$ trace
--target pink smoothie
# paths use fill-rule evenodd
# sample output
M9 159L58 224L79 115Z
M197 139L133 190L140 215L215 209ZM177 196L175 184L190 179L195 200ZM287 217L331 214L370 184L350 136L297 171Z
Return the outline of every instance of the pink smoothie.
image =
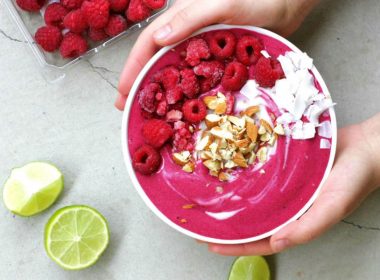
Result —
M160 171L150 176L146 176L136 173L137 178L143 190L155 206L169 219L180 226L190 231L207 237L226 240L232 240L250 238L263 234L276 228L286 222L300 211L313 195L318 187L324 175L329 160L331 149L320 149L321 137L317 134L313 139L305 140L294 140L287 136L279 137L274 153L264 165L259 168L254 165L246 169L241 169L235 172L235 178L228 182L222 182L208 174L208 170L199 162L194 173L190 174L186 173L171 160L172 149L168 144L161 152L164 160ZM144 122L136 96L131 109L128 130L128 146L131 154L144 143L141 134L142 123ZM150 80L150 76L164 66L178 64L185 47L184 42L162 56L149 71L140 86L142 87ZM269 54L274 57L291 50L288 46L270 37L253 32L240 29L234 29L235 34L239 36L250 33L262 39ZM270 111L278 117L279 113L275 103L271 101L270 97L264 94ZM329 115L325 113L321 116L320 121L330 120ZM182 209L186 204L195 204L192 209ZM317 89L322 90L316 82Z

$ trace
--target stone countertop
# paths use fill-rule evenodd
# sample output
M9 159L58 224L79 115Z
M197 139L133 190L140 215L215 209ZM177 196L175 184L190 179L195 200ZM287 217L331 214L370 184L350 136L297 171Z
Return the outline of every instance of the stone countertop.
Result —
M159 220L145 205L131 185L124 166L120 142L121 113L114 109L113 102L116 95L119 74L133 42L138 34L125 38L100 54L74 67L63 81L57 84L48 84L40 74L36 61L19 31L4 7L0 5L0 141L1 152L0 183L4 183L12 168L36 160L53 161L65 174L65 190L57 202L47 211L35 217L25 218L14 216L2 206L0 210L0 279L148 279L162 280L173 279L191 280L195 279L216 280L226 279L233 259L208 253L207 248L175 231ZM289 39L315 59L315 63L325 80L335 100L339 127L364 120L379 111L380 102L379 90L380 86L380 35L380 2L376 0L361 1L349 0L326 1L312 13L302 28ZM380 275L380 192L375 192L364 202L360 208L320 238L311 243L268 258L275 279L378 279ZM111 233L111 242L109 247L96 265L88 269L76 272L64 271L48 258L43 247L43 228L48 218L56 209L69 204L88 204L102 212L109 222Z

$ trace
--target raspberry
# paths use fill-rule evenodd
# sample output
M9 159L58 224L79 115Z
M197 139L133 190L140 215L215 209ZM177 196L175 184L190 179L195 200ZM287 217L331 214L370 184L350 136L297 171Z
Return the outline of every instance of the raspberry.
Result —
M164 96L165 95L161 92L157 92L159 93L156 93L155 98L158 102L159 101L163 100Z
M156 10L162 8L164 6L166 1L164 0L143 0L143 3L149 8L153 10Z
M45 3L45 0L16 0L17 5L23 10L31 12L35 12L40 10Z
M173 134L173 130L171 126L169 124L162 120L156 119L152 119L145 122L142 129L142 134L145 141L148 144L155 148L159 148L163 146L168 140L172 138Z
M92 40L96 42L105 40L106 39L109 37L105 31L103 30L105 29L101 29L91 28L90 26L88 33L89 38Z
M156 112L158 116L165 116L167 112L168 106L167 101L165 100L160 101L157 105L157 107Z
M242 63L246 65L256 64L257 60L261 57L261 51L263 50L263 46L261 42L258 38L251 36L247 35L240 38L237 43L236 50L236 58Z
M111 15L108 22L107 26L104 29L107 34L112 37L113 36L115 36L126 30L127 26L126 20L120 15Z
M45 11L44 16L44 20L47 25L50 25L58 27L62 30L64 28L63 24L63 20L65 16L66 16L68 12L66 8L59 3L51 3L53 4L48 5Z
M110 4L108 0L85 0L81 6L81 10L89 26L95 28L103 28L107 25L109 18L109 12Z
M142 174L146 175L150 175L158 170L161 164L162 159L161 156L158 151L157 151L152 147L148 145L144 144L144 145L137 149L134 153L132 158L132 162L134 169Z
M235 98L234 95L229 92L225 93L224 94L226 98L227 107L226 110L226 114L229 115L233 114L235 102Z
M248 73L249 79L255 79L255 72L254 74L255 69L255 65L251 65L250 67L249 65Z
M256 81L261 87L273 87L278 79L280 79L284 77L284 73L279 62L277 60L269 58L261 57L258 61L253 70Z
M151 15L151 10L144 4L142 0L130 0L130 3L128 8L125 13L127 19L133 22L138 22L143 20L147 18Z
M161 91L159 84L155 83L150 83L141 90L140 89L139 96L139 103L142 109L150 113L151 113L155 112L156 108L156 101L155 97L157 93Z
M178 151L185 151L183 150L192 151L194 148L194 141L192 137L192 133L190 131L190 125L185 123L181 121L178 121L174 123L175 131L173 143L174 148Z
M233 91L237 91L241 89L248 79L248 71L246 66L238 62L231 62L226 66L223 77L221 81L221 84L225 90Z
M140 110L141 116L145 119L150 119L154 118L154 113L150 113L144 110Z
M216 58L221 59L229 58L230 57L234 54L237 40L235 36L232 32L225 30L220 30L222 31L218 31L210 36L209 43L211 55L212 53Z
M162 69L156 73L155 73L153 77L153 81L162 84L163 88L166 90L172 89L176 88L179 82L180 78L180 73L178 69L174 66L167 66Z
M119 13L123 12L127 9L129 2L129 0L110 0L110 9L115 12L119 12Z
M70 12L66 15L63 21L64 26L72 32L77 33L81 33L87 29L88 27L87 23L80 9L78 9Z
M190 99L185 102L182 108L182 111L186 120L192 123L197 123L201 121L206 117L207 111L206 105L201 100L195 99Z
M60 44L61 44L62 38L61 30L58 28L54 26L43 26L38 29L35 34L35 39L36 41L42 48L43 49L48 52L52 52L59 48Z
M208 59L210 56L210 51L207 42L204 40L199 38L195 38L190 40L186 50L186 57L185 59L187 63L191 66L195 66L199 64L200 63L202 59Z
M201 93L202 92L206 92L210 90L219 83L224 73L224 64L218 61L204 61L206 62L202 62L198 65L193 68L194 72L196 75L201 77L200 82Z
M66 8L70 10L77 9L79 9L81 6L84 0L61 0L61 4Z
M183 98L183 93L180 87L175 87L175 88L167 90L166 93L166 97L167 103L171 105L175 104Z
M176 122L181 120L183 116L183 113L181 111L177 110L173 110L169 111L166 115L166 121L169 122Z
M60 52L63 58L70 58L77 57L83 54L87 51L88 47L86 40L81 36L77 34L69 32L69 33L65 34L63 38L62 42L60 46Z
M184 69L180 71L181 82L180 83L180 87L184 95L189 98L193 98L197 96L199 93L200 89L199 82L195 74L192 69Z

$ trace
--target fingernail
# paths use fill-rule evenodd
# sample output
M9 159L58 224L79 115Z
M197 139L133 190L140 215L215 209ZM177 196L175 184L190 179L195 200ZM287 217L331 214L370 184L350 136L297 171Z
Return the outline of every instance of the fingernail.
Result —
M274 248L275 252L279 252L284 250L290 247L290 243L288 239L281 239L274 242Z
M218 251L219 248L217 246L209 245L208 248L209 251L214 253L218 253L219 249Z
M170 34L172 30L170 26L170 25L167 24L154 32L153 37L157 40L162 40L166 38Z

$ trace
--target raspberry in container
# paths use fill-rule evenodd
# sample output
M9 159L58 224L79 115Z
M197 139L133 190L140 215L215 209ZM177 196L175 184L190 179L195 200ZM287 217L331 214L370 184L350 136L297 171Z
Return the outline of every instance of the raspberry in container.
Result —
M94 55L120 39L143 28L166 10L171 5L172 0L52 0L3 0L5 6L21 31L37 60L43 75L48 82L55 82L64 78L69 68L80 61Z

